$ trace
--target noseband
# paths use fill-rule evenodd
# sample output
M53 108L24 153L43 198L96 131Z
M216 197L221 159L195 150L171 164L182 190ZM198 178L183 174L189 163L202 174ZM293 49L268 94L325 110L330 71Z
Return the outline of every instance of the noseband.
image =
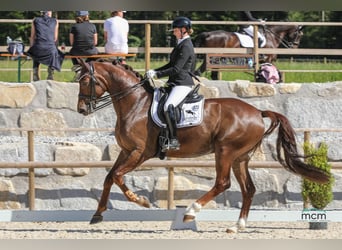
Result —
M145 79L133 86L118 92L114 94L110 94L102 97L97 97L96 92L96 85L98 85L105 91L103 92L107 92L107 87L99 81L95 75L95 71L94 66L92 62L89 62L89 72L82 75L79 79L80 82L84 77L89 76L90 78L89 86L90 88L90 95L86 95L79 93L78 97L86 101L86 103L89 113L92 113L105 107L109 106L112 102L112 97L116 101L117 101L128 95L134 91L136 89L144 85L146 81L145 80ZM98 107L97 104L101 102L105 102L100 105Z

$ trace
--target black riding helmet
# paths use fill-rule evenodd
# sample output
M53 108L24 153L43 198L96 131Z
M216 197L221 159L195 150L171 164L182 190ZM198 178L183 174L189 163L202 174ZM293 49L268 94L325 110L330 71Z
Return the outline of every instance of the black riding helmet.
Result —
M185 17L176 17L173 22L172 25L172 29L176 28L180 28L185 27L187 30L191 28L191 22L189 18Z

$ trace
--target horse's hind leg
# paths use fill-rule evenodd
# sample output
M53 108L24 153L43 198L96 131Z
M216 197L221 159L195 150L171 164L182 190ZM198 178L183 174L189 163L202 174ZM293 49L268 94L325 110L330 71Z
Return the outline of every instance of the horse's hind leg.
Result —
M149 201L144 197L140 197L127 188L124 182L123 177L125 174L131 171L141 164L139 160L138 160L140 155L136 151L127 156L121 151L113 167L107 175L105 179L104 184L103 191L98 206L97 210L91 219L90 224L100 223L103 219L102 214L107 208L107 205L109 198L111 188L114 183L118 185L128 200L136 203L142 206L146 207L150 207Z
M250 208L255 191L256 190L248 170L248 164L249 160L247 155L245 160L244 160L240 162L234 162L233 167L233 172L240 186L240 187L242 194L242 206L239 218L236 225L232 227L227 229L227 232L230 233L237 232L237 231L245 229Z
M230 176L230 170L232 162L230 155L230 151L227 147L222 147L222 148L215 150L220 153L215 154L216 168L216 179L214 187L204 195L186 209L183 220L185 222L189 222L194 220L197 212L199 212L202 207L219 194L230 187L231 183Z

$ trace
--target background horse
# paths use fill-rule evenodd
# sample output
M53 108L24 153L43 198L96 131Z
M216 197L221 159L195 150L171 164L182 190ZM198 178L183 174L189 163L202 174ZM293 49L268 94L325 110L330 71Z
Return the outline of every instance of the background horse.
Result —
M282 45L283 47L290 48L297 48L303 35L302 28L303 30L303 26L290 25L280 26L271 25L269 26L263 26L259 31L265 35L266 39L266 44L263 48L277 48ZM217 31L203 32L194 38L194 43L195 47L222 48L238 48L242 47L239 39L235 32L229 32L221 30L215 30ZM195 74L200 75L206 71L206 57L204 57L203 62L200 67L196 70ZM274 54L270 55L265 55L264 61L270 63L276 60L277 55ZM217 72L212 72L211 77L217 81Z
M313 181L323 183L328 181L329 175L314 167L304 163L297 152L294 130L285 116L272 111L262 111L241 100L232 98L214 98L205 100L203 121L200 125L178 129L178 137L181 145L179 151L167 151L165 156L182 158L195 157L215 152L215 162L216 178L214 187L187 208L183 220L186 222L194 220L196 215L205 204L230 187L232 170L241 188L242 196L242 206L238 221L236 230L244 228L255 191L255 187L249 173L248 166L251 155L259 146L264 138L278 128L277 151L278 161L291 172ZM145 207L150 207L150 203L147 198L137 195L125 185L123 176L132 171L150 158L158 157L158 140L160 129L152 120L150 113L150 109L153 97L153 90L148 81L143 79L126 66L100 62L85 63L81 61L82 68L79 83L78 112L84 115L88 115L101 107L96 107L97 101L109 99L104 105L112 103L117 116L115 128L115 136L118 144L121 148L119 155L104 181L104 188L97 209L90 222L95 224L103 220L102 213L106 210L111 188L114 183L118 185L128 200ZM264 124L264 118L268 118L271 122L267 129ZM109 95L103 95L106 91Z

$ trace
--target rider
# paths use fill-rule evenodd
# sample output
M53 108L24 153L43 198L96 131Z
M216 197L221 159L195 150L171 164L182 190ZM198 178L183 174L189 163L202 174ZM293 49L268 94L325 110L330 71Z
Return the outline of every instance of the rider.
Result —
M266 22L264 20L255 18L250 11L242 11L244 12L240 12L240 17L241 21L258 21L262 23ZM240 25L240 30L243 30L248 35L252 37L253 37L254 33L254 27L251 25ZM258 37L259 47L261 47L265 46L266 42L266 40L265 36L258 31Z
M195 54L193 45L190 36L193 32L190 19L186 17L178 17L173 20L172 27L173 33L177 40L177 44L171 52L169 62L165 65L154 70L149 70L146 72L146 76L151 79L155 77L158 78L168 76L168 86L172 88L168 98L164 106L164 112L169 133L169 139L165 145L162 145L162 150L163 152L169 149L179 150L180 145L177 137L176 128L177 130L176 124L175 107L182 102L192 89L194 83L190 73L194 71L195 67Z

